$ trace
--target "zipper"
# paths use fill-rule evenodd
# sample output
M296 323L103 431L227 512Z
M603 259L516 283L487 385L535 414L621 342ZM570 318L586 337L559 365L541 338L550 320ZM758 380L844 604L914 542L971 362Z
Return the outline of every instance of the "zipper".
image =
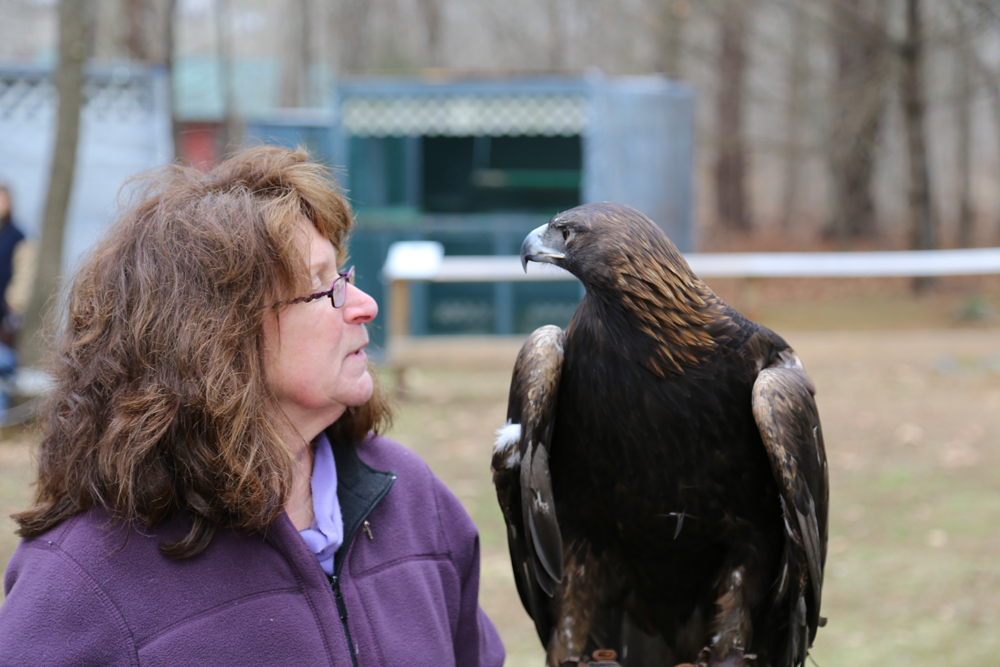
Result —
M388 484L369 506L361 518L361 521L345 538L335 557L334 575L327 575L333 591L338 612L343 625L353 667L358 667L356 649L349 630L347 608L341 592L339 579L342 568L346 560L347 552L359 527L363 526L370 539L372 539L369 525L367 519L376 506L381 502L388 493L396 479L396 475L392 474Z
M344 628L346 638L349 648L353 667L358 667L357 657L355 647L349 630L347 609L340 589L339 578L336 574L329 577L334 595L338 612Z

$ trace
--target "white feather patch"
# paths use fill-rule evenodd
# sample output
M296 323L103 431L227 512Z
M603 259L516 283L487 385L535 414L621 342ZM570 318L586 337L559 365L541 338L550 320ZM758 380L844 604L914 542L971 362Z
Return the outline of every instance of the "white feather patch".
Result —
M776 365L778 367L790 368L804 371L804 367L800 359L796 353L787 350L782 352L779 356L781 363Z
M536 491L535 496L533 500L533 504L535 508L541 511L545 512L549 512L550 508L549 504L543 501L540 492Z
M507 456L504 462L505 467L509 469L517 466L520 462L520 453L518 445L521 437L521 425L509 422L507 424L496 431L497 438L494 444L494 455L507 451Z

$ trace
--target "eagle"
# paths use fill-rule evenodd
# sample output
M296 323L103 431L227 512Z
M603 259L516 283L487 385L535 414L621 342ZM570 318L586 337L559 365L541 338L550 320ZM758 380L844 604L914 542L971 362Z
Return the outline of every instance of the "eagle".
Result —
M546 262L564 268L581 281L586 291L565 331L551 324L533 331L519 351L512 374L506 424L498 430L491 465L499 504L504 516L516 588L546 650L549 667L578 660L597 649L614 650L625 667L686 664L771 667L802 666L823 619L819 611L827 546L828 470L814 387L796 353L781 337L731 308L697 277L665 233L641 212L617 202L585 204L560 214L526 236L521 251L521 262Z

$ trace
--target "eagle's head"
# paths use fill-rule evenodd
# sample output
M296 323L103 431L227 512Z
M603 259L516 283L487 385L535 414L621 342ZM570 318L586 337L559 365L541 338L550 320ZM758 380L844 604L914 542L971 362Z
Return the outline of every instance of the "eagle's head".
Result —
M587 303L596 308L595 316L622 336L630 336L629 353L660 378L693 365L716 347L718 341L730 335L734 327L728 307L691 270L684 258L662 230L639 211L619 203L601 202L582 205L557 215L546 224L530 232L523 242L520 257L525 268L528 261L552 263L570 272L584 284L588 295L581 304ZM594 323L590 315L584 315L581 327ZM578 309L570 328L577 326Z
M525 269L528 261L552 263L572 273L589 289L622 289L622 276L642 276L647 280L664 271L668 272L670 281L680 278L685 284L697 280L680 253L662 230L641 212L626 205L614 202L600 202L582 205L556 215L547 223L530 232L523 241L520 256ZM668 276L661 276L654 281L659 282Z

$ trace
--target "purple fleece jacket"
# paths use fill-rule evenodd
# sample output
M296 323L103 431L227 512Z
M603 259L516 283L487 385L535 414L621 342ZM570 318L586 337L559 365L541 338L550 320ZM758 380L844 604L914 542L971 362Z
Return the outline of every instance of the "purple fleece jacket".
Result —
M36 538L24 540L12 558L4 582L7 598L0 610L0 666L51 665L235 666L276 665L420 665L501 666L505 653L495 628L478 605L479 547L477 530L459 502L416 454L389 439L373 437L355 447L334 447L338 471L338 497L344 510L345 543L338 553L335 576L329 578L284 513L265 533L242 536L221 529L201 555L174 561L159 554L159 543L183 534L186 521L180 516L152 530L112 528L103 509L82 513Z

